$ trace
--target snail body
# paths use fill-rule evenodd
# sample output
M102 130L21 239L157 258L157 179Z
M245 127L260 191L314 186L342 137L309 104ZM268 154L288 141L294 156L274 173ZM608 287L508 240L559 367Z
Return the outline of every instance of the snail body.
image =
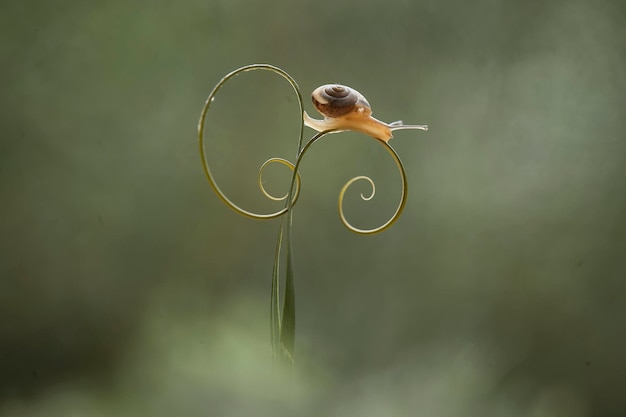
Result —
M313 119L305 111L303 116L305 125L319 132L332 130L337 131L349 130L364 133L377 139L388 142L393 136L391 131L401 129L413 129L428 130L426 125L404 125L401 121L390 123L386 123L373 117L371 107L366 98L359 92L349 87L337 84L329 84L316 88L312 94L312 101L317 110L324 116L324 120Z

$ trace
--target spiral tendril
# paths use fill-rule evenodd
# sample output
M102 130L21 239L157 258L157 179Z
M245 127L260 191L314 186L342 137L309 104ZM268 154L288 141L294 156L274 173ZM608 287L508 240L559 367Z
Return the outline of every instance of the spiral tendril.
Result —
M301 115L303 111L303 104L300 90L296 82L290 75L280 68L267 64L252 64L233 71L223 77L213 89L207 98L202 110L198 125L198 139L203 168L207 179L217 196L229 207L240 214L250 218L259 219L270 219L279 217L288 212L290 207L294 205L299 197L300 185L300 175L294 172L296 185L292 195L291 202L282 209L272 213L264 214L249 211L239 206L229 199L216 182L207 160L204 133L204 127L207 113L221 87L228 81L237 75L244 72L255 70L264 70L276 73L288 81L296 94ZM261 180L263 171L266 166L271 163L280 163L294 169L293 164L281 158L271 158L261 166L258 176L258 183L262 193L267 197L275 201L283 201L287 196L281 198L275 197L268 193L264 187ZM302 146L303 130L303 125L301 125L300 130L298 146L298 154Z
M287 192L284 196L280 197L276 197L270 194L265 188L263 184L262 177L264 171L267 166L273 163L279 163L288 166L294 172L294 165L290 162L282 158L275 157L269 159L263 163L258 173L258 185L263 194L268 198L275 201L282 201L288 198L290 192ZM296 177L296 189L295 194L298 195L301 181L299 173ZM292 205L296 202L292 201Z
M340 219L344 226L351 231L358 234L367 235L379 233L389 228L400 216L406 204L407 194L407 184L406 173L403 165L399 157L393 148L385 141L379 140L380 143L388 150L397 166L401 177L401 198L394 214L383 224L375 228L369 229L361 229L354 226L348 221L345 215L343 207L343 203L346 192L351 185L355 182L362 180L368 181L372 189L371 194L366 197L361 192L361 198L365 201L371 200L375 195L376 190L374 181L370 177L364 176L357 176L348 181L342 188L339 194L338 203L338 207Z

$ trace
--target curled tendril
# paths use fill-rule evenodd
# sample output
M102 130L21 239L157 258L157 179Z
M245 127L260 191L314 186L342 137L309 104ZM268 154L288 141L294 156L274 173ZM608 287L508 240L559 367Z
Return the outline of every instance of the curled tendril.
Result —
M382 140L377 140L389 153L392 157L399 171L401 179L401 198L394 214L385 223L378 227L371 229L361 229L354 226L348 221L343 211L343 200L346 192L351 184L359 180L365 180L369 182L372 188L372 192L368 197L362 196L362 200L369 201L375 196L375 184L373 180L366 176L357 176L348 181L343 187L340 192L338 201L339 215L344 226L351 231L358 234L369 235L379 233L387 229L397 221L405 207L408 193L407 180L405 169L401 160L393 148L386 142ZM293 168L294 174L294 180L304 155L314 142L331 133L336 133L336 131L324 131L313 136L304 146L298 156Z
M353 183L360 180L364 180L369 183L372 189L370 195L366 197L362 192L361 195L362 200L367 201L371 200L375 195L376 190L374 181L370 177L366 176L358 176L353 178L344 185L340 193L340 205L348 187Z
M264 162L259 170L258 177L258 183L259 187L264 195L268 198L275 201L282 201L288 198L289 192L281 197L276 197L270 194L265 188L263 184L262 177L265 168L269 165L273 163L279 163L288 166L295 173L294 165L290 162L282 158L275 157L271 158ZM299 173L296 177L296 188L295 195L297 196L299 193L301 179ZM295 203L295 199L292 201L292 205Z
M284 208L273 213L261 214L248 211L238 206L227 197L216 183L207 161L204 137L204 126L207 113L219 89L228 81L235 76L241 73L254 70L266 70L278 74L289 82L297 96L300 114L304 114L302 96L296 81L290 75L280 68L267 64L253 64L235 70L223 77L213 89L209 95L202 110L198 126L199 144L203 167L208 181L220 199L233 210L247 217L258 219L267 219L276 218L288 213L299 197L301 180L298 170L303 157L312 144L329 134L344 131L338 129L324 131L316 134L302 147L304 123L301 122L296 163L294 164L282 158L271 158L264 162L259 171L257 180L260 189L264 196L275 201L290 200L290 204L286 204ZM348 181L342 188L339 194L338 205L340 219L344 226L351 231L358 234L368 235L381 232L389 228L400 216L406 204L407 194L407 181L405 169L399 157L395 151L386 141L378 140L385 149L390 153L399 171L401 179L401 198L394 214L383 224L373 229L361 229L354 226L347 220L343 210L343 201L347 190L355 181L366 180L372 188L371 194L367 197L361 194L363 201L369 201L375 196L375 182L367 176L357 176ZM278 163L288 166L292 171L291 187L286 195L279 197L271 195L265 188L262 181L264 169L272 163ZM413 125L405 128L415 128Z
M300 177L298 173L294 171L296 186L291 188L288 195L292 193L291 202L282 209L272 213L265 214L255 213L241 208L228 198L215 181L207 160L204 136L204 125L208 111L216 95L222 86L228 81L237 75L244 72L255 70L266 70L277 74L287 80L293 89L297 96L300 113L303 114L303 108L302 97L298 86L296 82L290 75L280 68L267 64L254 64L245 66L231 72L222 78L210 93L203 107L198 125L198 135L199 145L203 168L208 181L219 198L228 206L235 211L247 217L258 219L270 219L279 217L288 212L290 207L294 205L298 198L300 189ZM261 180L263 170L268 164L276 162L281 163L294 170L294 165L284 159L278 158L271 158L262 165L258 175L258 182L261 190L264 195L272 200L279 201L284 200L287 196L280 198L274 197L265 190ZM298 147L298 153L301 147L303 134L303 126L301 124Z
M361 229L350 224L345 215L343 209L343 201L347 190L355 181L364 180L370 183L371 189L371 194L367 197L361 194L361 198L365 201L371 200L375 195L376 190L374 181L370 177L364 176L357 176L348 181L342 188L339 194L338 202L339 216L344 226L354 233L366 235L379 233L390 227L400 216L406 204L407 194L407 184L406 173L399 157L395 151L385 141L379 140L392 156L399 170L401 178L401 198L395 213L385 223L378 227L371 229Z

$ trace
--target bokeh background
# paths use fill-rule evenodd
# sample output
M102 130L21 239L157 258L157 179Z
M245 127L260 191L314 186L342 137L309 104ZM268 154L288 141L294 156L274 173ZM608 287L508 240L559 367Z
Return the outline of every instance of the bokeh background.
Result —
M157 1L58 1L4 2L0 8L0 416L347 416L623 416L626 411L626 70L626 7L624 1L357 1L333 2ZM370 175L378 183L377 198L365 204L357 196L366 186L357 184L347 198L347 214L358 227L377 226L392 213L399 195L399 178L392 161L376 141L352 132L333 136L313 146L302 166L303 190L294 217L297 306L297 366L285 375L270 363L268 298L277 221L253 221L229 211L213 193L203 175L197 150L196 123L206 96L223 75L241 65L264 61L285 68L298 82L305 96L318 85L336 81L365 93L379 119L430 124L430 132L399 131L391 142L406 165L410 190L406 212L388 232L370 237L355 236L342 227L335 211L339 188L354 175ZM251 210L268 211L281 207L264 200L255 183L260 163L273 156L294 159L299 119L295 98L287 82L270 73L254 72L237 77L220 91L207 122L208 156L220 184L233 200ZM285 192L288 174L286 167L270 167L264 181L273 194Z

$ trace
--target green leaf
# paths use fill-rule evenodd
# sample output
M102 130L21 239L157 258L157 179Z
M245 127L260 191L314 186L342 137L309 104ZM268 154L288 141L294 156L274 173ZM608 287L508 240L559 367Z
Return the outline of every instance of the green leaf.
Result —
M290 225L290 219L288 219L286 234L287 258L286 276L281 328L280 342L285 354L290 361L293 361L294 355L295 334L296 314L295 302L294 271L293 255L291 246Z
M280 294L280 287L279 283L280 273L280 256L282 247L283 225L284 219L280 225L277 239L271 284L270 309L270 326L271 344L274 357L275 359L279 352L281 327L280 310L280 304L279 300Z

